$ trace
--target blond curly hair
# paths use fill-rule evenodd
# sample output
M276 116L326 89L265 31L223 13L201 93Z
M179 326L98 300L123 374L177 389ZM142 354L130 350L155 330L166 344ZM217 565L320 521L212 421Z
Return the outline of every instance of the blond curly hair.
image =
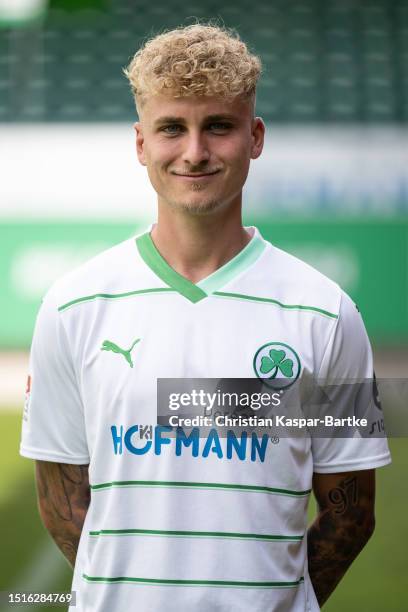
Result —
M250 53L246 45L234 31L211 24L195 24L162 33L148 40L136 53L124 72L130 83L137 107L143 104L148 95L167 94L173 97L202 96L219 96L230 99L239 96L251 97L255 95L256 84L261 72L261 62L259 57Z

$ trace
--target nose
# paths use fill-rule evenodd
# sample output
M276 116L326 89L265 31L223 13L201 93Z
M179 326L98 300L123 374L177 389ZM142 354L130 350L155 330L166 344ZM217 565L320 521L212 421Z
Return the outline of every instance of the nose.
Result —
M182 157L183 162L191 166L199 166L208 162L210 155L208 148L208 144L206 141L205 135L201 133L191 132L185 140L185 146Z

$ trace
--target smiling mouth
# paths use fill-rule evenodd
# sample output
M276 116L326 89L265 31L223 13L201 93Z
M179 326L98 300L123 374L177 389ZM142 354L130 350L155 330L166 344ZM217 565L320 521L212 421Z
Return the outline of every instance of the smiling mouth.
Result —
M172 173L175 175L179 177L190 179L195 179L204 178L215 175L220 171L216 170L211 172L193 173Z

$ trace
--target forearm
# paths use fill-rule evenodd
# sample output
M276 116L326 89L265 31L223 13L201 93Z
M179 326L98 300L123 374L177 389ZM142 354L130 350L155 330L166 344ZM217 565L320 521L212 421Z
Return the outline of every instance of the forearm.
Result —
M369 471L327 475L315 474L313 482L313 488L318 504L318 515L308 531L308 568L310 577L320 606L324 604L356 557L365 545L374 531L374 511L375 483L374 470Z
M358 524L358 516L355 521L344 520L334 516L330 510L326 510L319 515L308 530L308 567L310 576L319 605L321 606L325 603L352 563L366 544L374 529L373 523L365 523L363 518L362 524Z
M84 466L37 461L36 466L37 489L39 510L43 523L70 564L74 567L80 537L90 500L90 492L88 474L88 466Z

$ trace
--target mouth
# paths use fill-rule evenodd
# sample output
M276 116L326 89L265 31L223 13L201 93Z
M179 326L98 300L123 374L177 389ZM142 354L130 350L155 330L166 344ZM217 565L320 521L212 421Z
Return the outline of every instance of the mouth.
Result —
M218 168L217 170L212 171L208 172L194 173L181 173L173 172L174 175L180 178L188 180L196 180L205 179L210 177L213 176L219 172Z

